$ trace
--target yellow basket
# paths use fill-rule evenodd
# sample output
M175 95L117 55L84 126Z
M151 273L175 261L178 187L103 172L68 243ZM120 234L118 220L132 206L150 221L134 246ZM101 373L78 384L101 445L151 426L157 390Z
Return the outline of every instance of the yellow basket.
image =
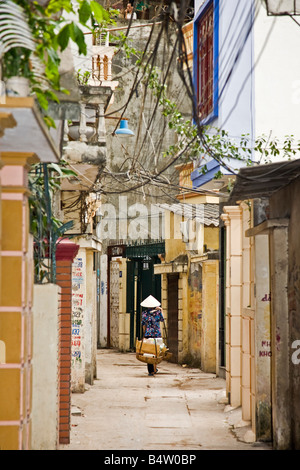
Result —
M149 364L158 364L163 360L163 356L154 357L150 357L146 356L146 357L142 354L137 352L136 354L136 358L140 361Z
M165 349L161 350L159 344L155 343L157 342L152 343L148 343L137 339L136 342L136 357L139 361L150 364L158 364L165 358L168 353L168 349L164 348ZM147 355L149 354L153 356L153 357ZM146 356L143 354L147 354Z

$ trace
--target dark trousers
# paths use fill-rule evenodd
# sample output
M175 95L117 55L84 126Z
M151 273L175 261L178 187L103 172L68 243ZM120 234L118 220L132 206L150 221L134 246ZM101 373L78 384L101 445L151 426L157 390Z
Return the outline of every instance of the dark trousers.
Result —
M152 364L147 364L148 371L149 375L150 373L154 373L154 365Z

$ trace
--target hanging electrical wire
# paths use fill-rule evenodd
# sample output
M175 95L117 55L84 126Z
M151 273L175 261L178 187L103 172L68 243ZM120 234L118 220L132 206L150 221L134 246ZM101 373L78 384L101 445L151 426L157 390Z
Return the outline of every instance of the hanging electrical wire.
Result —
M111 166L109 170L102 173L100 193L110 195L141 190L141 196L145 195L144 188L149 186L149 194L156 181L157 175L162 175L169 171L170 185L178 180L178 172L172 170L176 164L188 160L188 152L195 141L199 141L206 156L217 161L230 174L234 176L238 173L230 164L225 162L223 153L217 153L208 140L205 131L198 114L193 79L189 65L183 27L189 17L187 13L191 3L187 0L176 2L169 0L161 3L157 11L157 16L154 20L146 37L143 50L139 57L140 63L134 69L131 65L126 80L131 82L130 89L125 102L119 101L113 111L109 112L107 116L121 112L120 119L128 113L139 115L137 122L135 145L129 149L124 144L120 143L120 149L124 154L124 158L118 168ZM163 151L166 147L167 137L170 131L166 117L162 117L161 100L163 89L173 77L176 70L181 80L181 88L175 99L178 103L180 94L185 105L189 104L189 113L197 130L197 136L185 143L184 147L170 158L162 157ZM228 57L222 67L222 94L240 58L253 27L256 16L251 21L243 17L243 24L247 26L245 34L241 38L238 34L232 48L237 50L235 58ZM153 94L150 89L149 77L153 71L157 69L157 64L161 64L161 91ZM132 31L132 20L130 20L126 29L125 38L129 38ZM117 54L122 55L122 41ZM230 27L225 37L229 41ZM151 168L150 172L145 173L147 165ZM222 50L223 45L220 46L219 57ZM124 77L124 67L120 78ZM123 173L115 179L118 172ZM233 106L230 113L235 112ZM116 130L119 120L112 133ZM249 176L244 177L251 180ZM113 178L114 184L110 182Z

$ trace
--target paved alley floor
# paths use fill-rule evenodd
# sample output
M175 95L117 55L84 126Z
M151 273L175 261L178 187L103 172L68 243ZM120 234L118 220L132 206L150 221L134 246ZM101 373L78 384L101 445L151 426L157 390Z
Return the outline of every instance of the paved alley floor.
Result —
M205 373L199 370L163 361L158 367L160 371L153 377L147 375L147 366L137 360L134 353L122 353L105 349L97 351L97 378L91 386L87 385L85 393L72 395L71 437L69 445L61 445L59 450L170 450L174 451L207 450L270 450L270 446L262 443L243 442L244 437L251 430L241 420L241 409L229 409L225 402L225 380L214 375Z

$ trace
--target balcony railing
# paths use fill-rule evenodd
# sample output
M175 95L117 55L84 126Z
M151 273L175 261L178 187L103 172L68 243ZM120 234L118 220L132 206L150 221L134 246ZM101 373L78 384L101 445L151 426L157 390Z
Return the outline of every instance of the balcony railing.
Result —
M112 62L115 51L115 46L110 43L110 37L109 32L98 32L93 37L93 43L91 47L91 68L88 70L91 71L89 78L84 81L84 84L79 86L80 90L81 98L80 102L81 112L79 121L70 123L65 122L65 141L78 141L90 144L96 144L105 145L106 139L104 112L113 102L113 92L118 84L118 82L112 79Z
M110 44L110 36L108 31L104 32L99 32L95 34L93 38L92 53L92 72L88 84L92 86L95 85L102 85L111 86L112 89L115 89L117 82L112 81L112 60L115 53L115 46Z

